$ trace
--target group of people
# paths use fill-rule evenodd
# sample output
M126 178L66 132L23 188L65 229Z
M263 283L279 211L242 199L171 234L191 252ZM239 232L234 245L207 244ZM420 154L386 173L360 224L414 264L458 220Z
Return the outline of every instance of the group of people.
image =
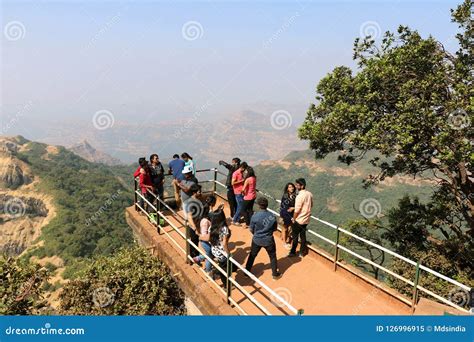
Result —
M264 197L257 197L257 178L253 168L238 158L233 158L230 164L222 160L218 163L228 170L226 182L228 203L230 208L230 221L226 218L223 205L216 206L217 200L214 194L204 197L196 175L196 168L193 158L186 152L180 156L176 153L168 164L168 174L173 176L172 182L175 192L175 204L183 210L185 217L190 224L190 238L194 245L200 245L206 256L200 254L198 249L191 247L190 254L194 262L200 264L205 261L205 270L215 277L220 276L223 283L225 282L225 275L214 270L209 260L216 260L222 269L226 269L231 233L230 225L249 230L253 235L250 252L245 266L249 273L260 250L264 248L269 256L273 278L277 279L281 277L278 267L274 234L278 226L277 217L268 210L268 200ZM294 183L288 183L285 187L280 206L280 216L283 222L281 236L286 248L289 249L289 257L304 256L306 252L306 232L313 204L313 196L306 188L306 180L298 177ZM165 172L157 154L151 154L149 163L143 158L139 158L139 166L134 175L139 178L139 188L148 202L152 203L155 197L163 199L163 188ZM258 211L254 213L254 204L256 203ZM299 253L296 252L300 240L301 240ZM139 203L144 208L143 198Z

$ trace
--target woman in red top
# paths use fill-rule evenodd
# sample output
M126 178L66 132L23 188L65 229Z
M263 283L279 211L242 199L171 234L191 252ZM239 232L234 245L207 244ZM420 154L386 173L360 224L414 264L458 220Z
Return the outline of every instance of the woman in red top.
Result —
M154 188L151 180L149 167L147 161L143 159L144 160L140 160L140 165L134 175L135 177L139 176L139 185L141 192L142 196L146 198L148 202L153 203L153 196L147 190L153 192ZM140 195L140 207L145 209L145 203L144 199ZM147 212L151 211L147 203L146 208Z
M242 190L243 198L244 199L243 204L243 210L246 226L245 228L248 228L250 224L250 220L253 214L253 207L256 197L256 178L254 170L252 167L248 167L246 171L244 183Z

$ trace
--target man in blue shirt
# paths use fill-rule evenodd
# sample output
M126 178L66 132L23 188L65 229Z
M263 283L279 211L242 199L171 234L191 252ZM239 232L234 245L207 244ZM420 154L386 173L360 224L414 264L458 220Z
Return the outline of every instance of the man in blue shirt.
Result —
M275 241L272 233L277 230L277 221L275 216L267 210L268 206L268 199L261 197L259 197L256 202L260 209L260 210L253 215L250 222L250 230L253 236L250 254L247 260L246 269L250 272L256 257L262 247L265 248L270 258L273 279L279 279L282 275L278 272Z
M184 180L184 176L182 172L184 168L185 164L184 160L180 159L179 155L175 154L174 156L173 154L173 160L170 161L168 165L169 167L169 174L172 174L174 179L173 179L172 183L174 188L176 204L178 208L181 206L180 189L178 185L180 181Z

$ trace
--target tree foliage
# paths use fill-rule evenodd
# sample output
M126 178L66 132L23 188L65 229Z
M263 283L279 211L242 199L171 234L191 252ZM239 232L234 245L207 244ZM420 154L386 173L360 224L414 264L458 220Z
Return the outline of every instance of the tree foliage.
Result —
M37 314L47 305L43 299L43 285L47 284L48 276L48 270L36 264L29 264L12 257L6 257L0 254L0 292L1 296L0 303L0 315L22 315Z
M376 150L383 156L370 159L371 163L380 171L366 179L366 186L372 185L398 174L410 175L414 177L429 177L437 184L430 204L425 207L416 202L402 203L403 208L411 207L413 216L405 216L407 212L399 211L397 219L409 224L409 228L392 219L392 233L386 236L400 247L408 240L401 239L421 235L416 243L419 248L428 240L439 245L438 251L442 251L460 268L472 268L474 227L474 177L473 173L474 153L473 147L474 133L472 126L474 119L474 47L472 11L472 0L465 0L452 14L453 22L457 23L460 31L456 36L460 48L454 55L433 37L424 38L416 31L401 25L396 33L387 32L379 44L370 36L363 39L356 39L354 46L354 58L358 64L359 70L355 75L350 68L344 66L338 67L320 81L317 87L317 103L310 106L305 121L299 131L300 138L308 140L317 158L322 158L332 152L341 151L340 161L350 164L362 159L368 151ZM405 228L413 231L400 234Z
M60 309L62 314L73 315L178 315L185 314L184 295L173 278L167 266L149 254L143 249L138 247L122 248L116 255L109 257L100 257L85 270L78 279L71 281L65 285L60 295Z

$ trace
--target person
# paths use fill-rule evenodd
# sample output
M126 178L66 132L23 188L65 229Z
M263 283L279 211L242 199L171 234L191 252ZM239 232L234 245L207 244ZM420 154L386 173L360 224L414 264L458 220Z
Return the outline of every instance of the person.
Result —
M295 257L298 244L298 238L301 237L301 243L299 255L301 258L306 252L306 230L310 220L311 212L313 205L313 197L312 193L306 190L306 182L304 178L299 178L294 182L298 193L295 199L295 204L292 221L292 234L293 240L290 252L288 256Z
M162 163L161 163L157 154L152 154L150 157L150 175L151 179L154 189L154 193L159 199L163 200L164 188L163 186L165 178L164 175L164 169ZM160 207L160 203L157 199L157 206Z
M245 220L246 227L244 228L249 228L251 218L253 214L253 208L256 197L256 176L253 168L249 166L245 172L244 182L242 190L243 198L243 212Z
M184 169L185 163L179 156L178 154L174 154L172 160L168 163L169 171L169 175L173 175L173 179L172 183L174 190L176 204L178 208L181 206L180 189L178 185L180 181L182 181L184 178L182 171Z
M193 158L187 153L185 152L181 154L181 158L184 160L185 164L185 166L189 166L191 167L193 171L192 172L195 177L196 173L196 169L195 164Z
M198 181L192 172L192 168L189 166L185 166L182 172L184 179L179 182L178 186L180 189L180 195L182 203L183 211L184 211L185 219L188 219L188 213L190 210L189 206L190 202L189 201L193 193L191 187L193 184L197 186L198 185Z
M209 242L211 246L211 251L212 255L216 258L220 267L225 271L227 267L227 261L229 253L229 249L228 244L231 234L230 229L227 227L225 215L223 210L218 210L212 214L210 218L211 224L210 231ZM221 272L217 270L218 273L223 284L227 283L226 282L226 275Z
M206 198L205 203L203 208L199 228L200 226L199 235L200 243L203 250L205 251L207 258L202 255L197 256L193 259L195 263L200 263L205 260L205 271L209 274L212 270L212 265L209 259L213 259L213 255L211 250L210 239L210 230L211 226L210 215L217 201L215 195L211 195ZM223 207L219 207L220 210Z
M151 182L149 166L145 158L140 158L139 160L140 164L138 169L135 171L134 176L139 178L139 186L141 194L139 203L140 207L148 213L152 211L148 203L143 199L145 198L149 203L153 203L153 196L149 191L153 192L154 190L152 182Z
M283 196L281 200L280 211L280 216L283 222L281 236L282 240L285 245L285 248L290 249L291 247L291 231L290 231L294 209L295 205L296 191L295 185L290 182L285 185Z
M226 180L227 194L227 198L229 205L230 211L230 215L232 218L235 214L235 212L237 205L235 195L233 190L232 181L232 176L234 172L238 169L239 169L241 160L236 157L232 159L232 163L230 164L229 164L222 160L219 161L219 165L223 166L228 170L228 174Z
M237 206L236 207L235 213L231 222L235 225L240 226L240 220L242 212L243 197L242 192L243 184L244 182L243 173L247 168L248 166L246 162L244 162L240 164L240 167L233 174L231 183L233 187L233 191L235 195L236 201Z
M188 218L190 213L191 215L193 225L189 225L190 233L190 238L194 245L198 246L199 242L199 235L200 219L202 214L203 208L203 204L201 200L201 186L197 184L192 184L189 188L189 192L192 196L184 203L186 203ZM190 255L193 259L199 256L200 254L199 250L191 244L190 249Z
M250 230L253 235L251 246L251 250L246 263L246 269L250 272L253 266L255 260L261 248L265 248L270 259L273 279L280 279L281 274L278 270L276 252L276 244L272 233L277 230L277 221L275 216L267 210L268 206L268 200L260 196L257 200L257 204L260 210L252 216L250 224Z

